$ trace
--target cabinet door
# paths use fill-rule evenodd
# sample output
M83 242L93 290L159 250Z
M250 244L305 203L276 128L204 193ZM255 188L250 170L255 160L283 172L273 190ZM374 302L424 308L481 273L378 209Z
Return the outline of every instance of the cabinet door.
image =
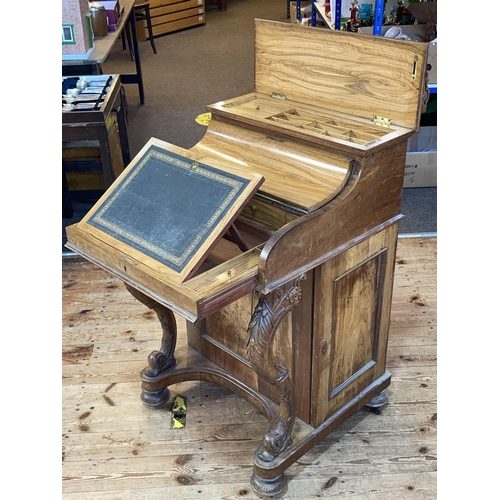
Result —
M315 270L315 291L312 371L311 424L316 427L354 398L364 389L385 372L386 358L398 223L368 238L329 260Z

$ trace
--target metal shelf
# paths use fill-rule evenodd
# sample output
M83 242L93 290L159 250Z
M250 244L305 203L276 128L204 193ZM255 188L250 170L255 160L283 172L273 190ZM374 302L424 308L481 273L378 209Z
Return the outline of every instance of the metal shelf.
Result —
M323 19L331 29L340 30L342 0L335 0L335 9L334 26L327 17L325 12L324 6L315 5L317 0L310 0L312 5L311 20L311 25L316 27L316 11L318 11ZM375 0L374 31L374 35L380 36L382 32L382 26L385 0ZM302 20L301 15L301 0L296 0L296 17L299 24ZM290 0L287 0L287 18L290 18ZM331 5L334 2L330 2Z

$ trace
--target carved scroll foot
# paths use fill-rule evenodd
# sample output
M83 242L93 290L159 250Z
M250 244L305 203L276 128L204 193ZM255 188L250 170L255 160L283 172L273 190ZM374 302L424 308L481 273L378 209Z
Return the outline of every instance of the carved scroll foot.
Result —
M152 391L146 390L143 386L140 398L142 402L147 406L155 407L160 406L169 400L171 394L168 388L161 389L157 391Z
M386 389L384 389L376 396L367 403L366 406L370 409L376 410L385 407L388 403L388 395Z
M294 409L294 386L287 369L283 366L276 363L273 358L273 342L276 331L285 314L297 306L301 299L300 281L306 279L304 275L294 281L288 283L266 295L261 294L249 325L248 357L255 371L268 382L276 386L280 401L279 406L279 414L275 415L261 445L255 455L255 464L273 462L275 458L284 452L292 443L291 435L295 420ZM258 469L254 466L254 474L252 478L252 486L257 494L265 496L275 496L283 493L286 489L285 475L281 474L273 478L258 476Z
M258 496L265 497L279 498L285 494L288 486L286 478L283 472L276 477L271 479L261 478L254 473L251 478L250 482L253 490Z
M166 402L170 397L170 391L164 386L155 386L155 378L170 368L174 367L176 363L174 355L177 337L177 331L176 322L174 314L171 310L164 306L130 286L126 285L129 292L138 300L155 312L160 322L163 334L160 349L151 352L148 358L148 366L141 371L142 386L141 402L149 406L159 406Z

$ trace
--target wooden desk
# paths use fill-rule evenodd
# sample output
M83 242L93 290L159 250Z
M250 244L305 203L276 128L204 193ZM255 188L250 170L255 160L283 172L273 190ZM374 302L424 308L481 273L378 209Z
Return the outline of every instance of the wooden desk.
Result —
M386 363L397 240L408 138L416 132L424 99L427 45L416 43L256 19L254 92L208 106L211 116L205 136L189 150L153 138L82 221L67 228L67 247L121 279L133 296L157 314L163 332L159 350L152 351L141 374L143 404L158 408L170 400L170 385L198 379L225 386L254 404L268 420L269 426L255 454L251 487L259 497L280 497L288 488L284 471L363 406L378 408L387 405L391 376ZM255 194L231 212L212 217L201 205L203 193L195 195L160 163L149 164L152 155L184 169L185 177L218 175L221 182L232 173L235 189L252 173L265 178ZM176 313L186 319L188 345L177 349ZM175 249L169 231L175 226L180 238L191 237L189 244ZM228 225L249 249L245 251L223 234ZM191 247L198 255L179 270L174 259L184 264ZM211 240L188 228L209 227ZM196 224L181 223L183 217L194 214ZM206 196L216 192L207 181ZM174 204L183 194L191 199ZM219 207L229 207L225 197Z
M135 0L120 0L122 11L118 25L114 32L109 32L106 36L94 38L94 49L87 59L73 60L62 60L62 76L75 75L101 74L100 64L106 62L115 43L123 31L127 22L130 22L134 55L136 70L136 74L120 74L122 84L137 84L139 88L140 101L143 105L145 101L144 89L137 36L135 11L133 7Z

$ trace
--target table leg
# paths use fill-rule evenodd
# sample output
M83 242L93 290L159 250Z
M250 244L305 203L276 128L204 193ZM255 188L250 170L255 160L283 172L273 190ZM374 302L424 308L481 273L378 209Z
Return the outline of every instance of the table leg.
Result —
M120 144L121 148L124 167L128 166L130 162L130 152L128 138L126 119L126 114L127 104L125 91L122 85L120 92L120 104L118 108L113 110L117 115L118 128L120 139Z
M141 67L140 58L139 48L137 38L136 22L135 9L131 9L131 13L129 18L132 36L133 50L136 67L136 76L139 89L140 100L141 104L145 104L145 98Z

